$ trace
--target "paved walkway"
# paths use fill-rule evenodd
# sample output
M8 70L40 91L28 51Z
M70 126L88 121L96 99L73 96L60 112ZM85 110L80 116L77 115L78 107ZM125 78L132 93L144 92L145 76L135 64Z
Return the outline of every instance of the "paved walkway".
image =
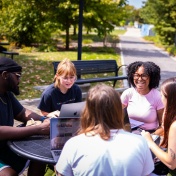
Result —
M126 35L120 36L120 42L121 54L122 64L126 64L127 65L135 61L140 61L138 60L145 61L151 61L156 63L161 69L161 82L166 79L170 77L176 76L176 58L171 57L163 50L155 46L150 42L148 42L143 39L142 38L140 34L140 29L133 28L129 28L125 34Z

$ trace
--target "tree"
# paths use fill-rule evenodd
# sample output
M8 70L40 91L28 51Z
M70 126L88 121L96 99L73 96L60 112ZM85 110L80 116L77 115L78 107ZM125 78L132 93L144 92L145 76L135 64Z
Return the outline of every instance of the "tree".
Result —
M0 13L1 17L0 22L0 32L6 35L10 41L14 41L20 46L23 44L27 46L34 42L48 42L51 37L51 33L58 29L66 31L66 49L69 50L69 43L70 35L69 30L72 25L75 29L78 24L79 8L79 1L77 0L39 0L1 0L0 6L1 8ZM84 0L85 5L84 12L84 24L89 30L93 28L96 29L99 35L104 36L104 43L106 43L106 38L107 34L113 30L115 25L120 25L124 21L126 16L125 5L126 0Z
M13 1L9 0L2 0L2 7L0 15L2 20L0 22L1 26L0 28L0 32L7 36L10 42L16 42L17 45L20 46L23 44L27 46L31 45L31 43L38 42L47 42L48 40L51 36L51 32L56 30L57 26L53 23L50 20L48 15L47 12L50 6L48 5L47 4L45 0L22 0L24 1L16 0Z
M130 22L134 23L136 21L140 23L143 23L143 19L141 18L140 13L141 9L137 9L133 6L129 5L126 5L125 9L127 14L126 13L127 17L126 23L128 24Z
M158 0L152 1L154 0L149 0L145 3L147 4L142 9L140 14L141 16L145 21L154 25L156 33L160 36L161 41L165 44L170 45L174 44L176 47L176 1L174 0Z
M109 34L113 30L115 26L119 26L126 18L125 3L127 1L123 0L119 1L106 0L102 0L96 1L98 0L93 0L91 1L87 0L86 2L85 0L84 17L84 26L89 30L91 30L93 28L97 30L99 36L103 36L104 38L104 46L106 45L107 39L107 34Z
M58 21L60 29L63 30L65 30L66 34L66 50L70 49L69 48L69 44L70 34L69 30L71 26L74 26L78 24L79 5L79 1L75 0L67 0L69 1L61 0L58 7L58 13L55 15L56 19L55 17L56 22Z

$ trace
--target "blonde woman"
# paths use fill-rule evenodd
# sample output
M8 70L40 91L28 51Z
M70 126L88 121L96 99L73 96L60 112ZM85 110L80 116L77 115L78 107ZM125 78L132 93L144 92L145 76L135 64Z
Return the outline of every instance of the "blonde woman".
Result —
M82 100L82 94L81 90L78 85L74 84L77 77L76 76L76 70L74 65L69 59L65 59L59 63L56 73L54 77L54 83L47 87L47 89L42 93L41 100L38 107L41 111L41 113L45 116L49 113L55 111L60 111L62 104L65 104L77 102L81 102Z

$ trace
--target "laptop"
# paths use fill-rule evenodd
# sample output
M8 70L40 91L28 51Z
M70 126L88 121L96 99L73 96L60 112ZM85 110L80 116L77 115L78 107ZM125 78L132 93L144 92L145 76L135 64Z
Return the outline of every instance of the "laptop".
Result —
M50 121L50 147L51 153L55 162L57 162L61 153L62 150L67 140L68 140L72 137L76 135L77 135L78 130L80 126L80 118L78 117L61 117L57 118L52 118Z
M130 119L127 112L127 108L124 108L124 120L125 128L126 130L135 134L136 134L140 135L142 130L143 129L137 128L139 127L143 124L145 123L136 120ZM159 136L157 135L151 134L152 137L156 144L157 143L158 145L159 141Z
M74 103L64 104L62 105L60 111L60 115L58 116L63 117L80 117L81 115L81 113L85 105L85 101L81 102Z
M130 119L127 112L127 108L124 108L124 122L125 126L129 129L127 130L131 132L139 127L145 123L143 122L141 122L136 120Z

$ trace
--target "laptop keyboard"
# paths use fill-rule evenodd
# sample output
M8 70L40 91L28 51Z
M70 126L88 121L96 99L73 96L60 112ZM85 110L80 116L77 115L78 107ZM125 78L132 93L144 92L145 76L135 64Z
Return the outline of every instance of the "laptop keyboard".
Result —
M62 151L53 151L55 156L60 156L61 152Z

